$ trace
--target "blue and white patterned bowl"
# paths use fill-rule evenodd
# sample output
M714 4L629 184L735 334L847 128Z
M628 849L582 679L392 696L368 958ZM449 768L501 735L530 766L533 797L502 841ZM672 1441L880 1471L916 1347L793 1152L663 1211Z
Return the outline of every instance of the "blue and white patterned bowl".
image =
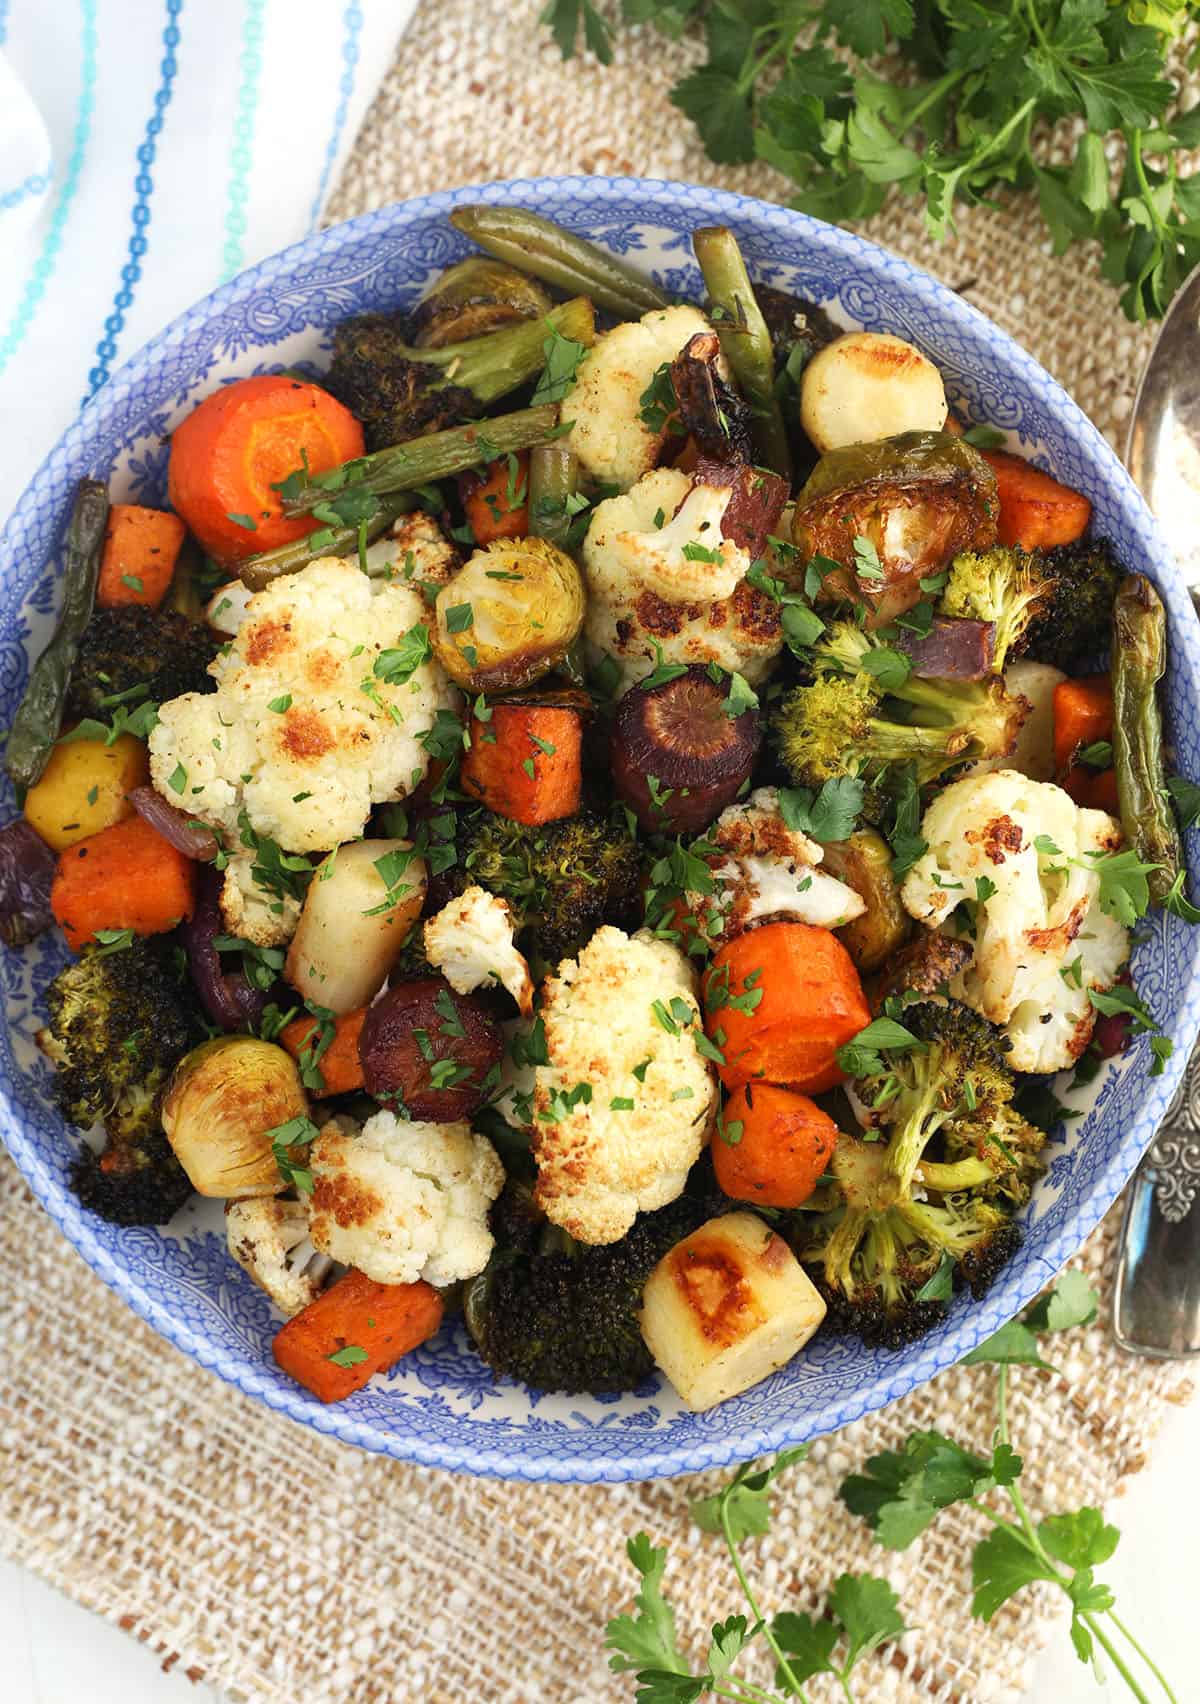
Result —
M1200 933L1156 913L1133 957L1138 988L1176 1045L1164 1075L1151 1079L1145 1040L1102 1080L1093 1110L1054 1146L1048 1173L1028 1210L1026 1242L983 1304L957 1299L939 1330L898 1353L820 1337L790 1366L745 1395L701 1416L684 1412L669 1389L654 1381L622 1398L540 1396L491 1377L456 1324L342 1405L325 1408L277 1372L269 1350L276 1323L266 1300L226 1255L218 1209L194 1203L167 1230L115 1228L83 1212L65 1184L73 1140L48 1099L48 1069L33 1046L41 993L67 955L57 939L0 959L8 1026L0 1041L0 1131L35 1193L86 1260L145 1319L181 1349L269 1406L350 1443L436 1467L531 1480L617 1481L692 1471L748 1458L829 1431L905 1393L958 1359L1027 1302L1077 1249L1117 1195L1167 1106L1200 1020ZM689 232L718 221L735 229L754 275L828 307L841 322L895 332L923 347L943 372L951 396L970 419L1003 427L1018 446L1093 500L1097 532L1111 540L1126 564L1153 577L1166 600L1172 634L1166 702L1180 772L1200 778L1200 636L1188 597L1136 491L1101 435L1032 358L947 288L862 239L776 206L714 190L664 182L583 178L522 181L442 194L376 212L316 236L255 267L187 312L109 380L46 460L5 528L0 552L6 571L0 598L0 726L9 722L56 605L53 567L76 480L85 475L111 477L115 494L156 504L165 501L166 435L202 396L228 377L321 359L332 326L347 315L411 303L431 274L468 251L445 217L457 203L482 201L525 204L633 259L672 293L700 295Z

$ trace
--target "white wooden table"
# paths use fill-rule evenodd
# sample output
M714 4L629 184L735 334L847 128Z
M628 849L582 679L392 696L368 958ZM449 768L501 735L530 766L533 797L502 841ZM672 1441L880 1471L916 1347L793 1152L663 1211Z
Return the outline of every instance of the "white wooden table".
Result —
M1196 1584L1200 1577L1200 1404L1170 1414L1150 1466L1108 1512L1123 1533L1117 1555L1101 1572L1117 1592L1119 1612L1154 1656L1174 1686L1180 1704L1198 1704L1200 1684L1196 1677ZM213 1687L192 1685L180 1674L162 1674L158 1660L126 1635L72 1603L18 1567L0 1562L0 1651L4 1652L0 1697L9 1704L225 1704ZM1118 1679L1098 1688L1070 1649L1065 1627L1035 1663L1030 1701L1040 1704L1129 1704L1129 1695ZM423 1704L423 1700L396 1699L394 1704Z

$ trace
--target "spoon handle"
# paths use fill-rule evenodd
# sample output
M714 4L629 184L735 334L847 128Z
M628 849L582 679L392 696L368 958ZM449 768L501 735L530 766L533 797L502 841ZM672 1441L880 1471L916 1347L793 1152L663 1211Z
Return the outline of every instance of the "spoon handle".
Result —
M1114 1301L1114 1334L1118 1343L1131 1353L1160 1358L1183 1358L1200 1354L1200 1044L1196 1044L1175 1097L1130 1186L1126 1200Z

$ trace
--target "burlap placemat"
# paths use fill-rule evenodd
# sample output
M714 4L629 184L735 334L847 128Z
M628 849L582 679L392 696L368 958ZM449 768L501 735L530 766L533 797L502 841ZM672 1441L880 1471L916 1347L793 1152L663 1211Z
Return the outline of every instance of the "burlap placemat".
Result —
M736 1608L720 1544L688 1527L686 1501L717 1477L608 1488L513 1486L456 1478L375 1458L314 1435L251 1403L163 1343L106 1290L51 1227L5 1157L0 1163L0 1552L22 1561L186 1670L253 1704L617 1704L632 1688L606 1671L602 1626L632 1595L623 1540L641 1526L673 1548L670 1586L689 1637ZM542 0L425 0L370 115L330 215L338 219L419 192L493 178L561 171L676 176L782 197L786 186L764 167L726 172L710 165L665 96L691 49L651 34L625 35L612 70L561 61L535 22ZM971 1621L968 1555L976 1518L953 1509L904 1557L884 1553L835 1499L843 1473L920 1427L937 1426L978 1447L988 1442L991 1373L953 1370L888 1410L815 1445L809 1464L791 1479L758 1562L768 1606L814 1609L837 1572L868 1568L892 1578L915 1634L864 1669L859 1699L986 1701L1017 1696L1046 1631L1046 1601L1029 1591L985 1627ZM958 239L939 249L926 242L918 209L901 206L873 220L868 233L957 285L1051 369L1117 442L1149 337L1126 326L1089 253L1052 261L1031 210L971 212ZM1064 1341L1060 1372L1019 1374L1012 1416L1035 1508L1103 1503L1143 1464L1165 1403L1186 1401L1191 1388L1178 1369L1131 1360L1114 1349L1105 1319ZM1111 1215L1080 1258L1106 1293L1116 1225Z

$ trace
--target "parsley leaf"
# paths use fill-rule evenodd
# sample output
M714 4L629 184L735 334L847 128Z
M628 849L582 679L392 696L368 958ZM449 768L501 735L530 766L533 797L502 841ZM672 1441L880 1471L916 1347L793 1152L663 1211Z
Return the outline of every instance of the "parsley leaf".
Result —
M786 827L806 834L823 844L847 840L854 831L855 824L863 806L865 787L862 781L853 777L834 777L823 783L818 791L805 788L783 788L778 791L780 812Z
M662 1594L667 1551L653 1545L646 1533L640 1532L627 1542L626 1554L642 1579L635 1599L637 1614L618 1616L608 1623L605 1643L614 1654L609 1661L609 1668L618 1673L652 1668L683 1675L689 1671L676 1642L674 1611Z
M901 1053L924 1049L924 1043L907 1028L892 1018L885 1016L872 1021L851 1040L838 1048L836 1056L839 1066L848 1076L857 1077L875 1075L886 1069L880 1050Z

